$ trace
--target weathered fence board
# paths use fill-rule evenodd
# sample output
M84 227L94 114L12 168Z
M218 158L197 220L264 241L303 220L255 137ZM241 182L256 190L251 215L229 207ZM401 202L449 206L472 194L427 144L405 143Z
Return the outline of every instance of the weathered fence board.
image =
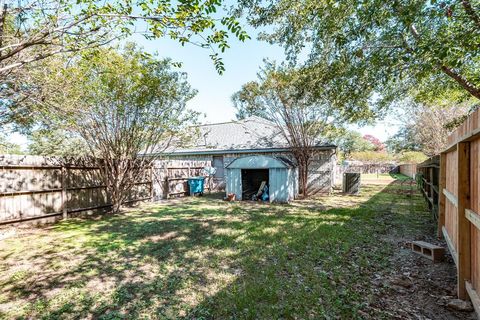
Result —
M422 192L422 193L426 200L429 208L431 211L435 220L439 218L439 206L444 204L439 204L440 195L443 191L443 188L440 187L439 175L440 169L440 157L436 156L429 159L417 165L417 169L416 180L418 185Z
M12 223L47 218L55 219L61 216L65 217L84 211L89 211L108 208L110 204L98 168L84 166L63 164L61 159L50 157L26 156L0 155L0 223ZM151 199L152 179L142 176L132 189L126 202L132 202Z
M412 178L416 178L415 177L417 170L417 165L415 164L400 164L399 167L399 171L400 173Z
M0 155L0 224L36 220L41 220L48 217L48 222L62 217L66 218L86 211L105 210L111 208L110 203L98 168L85 165L64 164L64 160L53 157ZM153 167L148 169L140 176L126 199L126 203L147 200L157 200L180 196L187 194L187 177L202 175L202 169L211 165L211 158L199 158L188 161L184 160L166 159L156 161ZM213 182L207 179L206 190L214 188Z
M380 174L385 173L389 173L397 166L394 164L386 163L366 163L359 165L360 164L340 165L335 166L335 175L341 177L343 176L343 173L353 173L372 174L376 173Z
M467 119L448 139L449 147L440 155L439 188L439 218L438 222L439 230L443 230L443 235L456 262L457 268L457 289L459 298L464 299L470 297L478 314L480 310L480 301L478 294L480 286L480 197L480 111L475 111Z

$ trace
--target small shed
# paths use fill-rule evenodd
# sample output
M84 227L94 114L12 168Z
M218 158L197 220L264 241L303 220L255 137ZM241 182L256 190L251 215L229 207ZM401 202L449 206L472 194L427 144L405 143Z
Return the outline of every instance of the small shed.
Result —
M270 202L287 202L295 199L298 194L298 170L294 163L285 157L273 156L254 155L237 158L228 164L225 169L226 187L226 194L232 193L236 195L236 199L241 200L251 200L261 187L263 181L268 187Z

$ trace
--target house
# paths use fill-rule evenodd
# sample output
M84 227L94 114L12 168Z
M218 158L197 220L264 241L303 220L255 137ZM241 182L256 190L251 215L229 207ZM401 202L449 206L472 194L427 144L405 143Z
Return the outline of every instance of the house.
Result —
M163 166L179 171L183 167L189 168L171 179L171 185L167 186L163 196L182 192L180 185L181 176L197 174L193 169L209 166L216 168L210 187L217 190L224 190L235 193L238 199L250 198L253 190L257 191L262 181L282 190L275 194L276 190L271 190L272 196L269 201L287 201L293 199L298 193L298 172L296 162L285 140L274 123L259 117L253 116L243 120L203 125L198 126L192 142L188 147L178 147L167 150L162 158ZM311 193L329 193L333 187L336 158L336 146L329 144L315 146L317 151L311 164L308 185ZM273 182L272 177L281 180Z

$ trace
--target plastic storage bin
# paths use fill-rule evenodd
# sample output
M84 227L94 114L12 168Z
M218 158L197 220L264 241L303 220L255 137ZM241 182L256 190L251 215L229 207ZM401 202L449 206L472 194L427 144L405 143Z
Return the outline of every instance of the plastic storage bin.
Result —
M204 184L205 178L203 177L189 177L188 180L189 191L191 196L198 194L202 195L204 191Z

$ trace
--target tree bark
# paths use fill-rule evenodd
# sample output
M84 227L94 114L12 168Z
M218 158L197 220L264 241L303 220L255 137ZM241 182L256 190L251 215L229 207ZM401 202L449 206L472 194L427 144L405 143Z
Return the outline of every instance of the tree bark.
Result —
M300 154L301 155L296 155L296 159L299 167L299 180L301 192L304 198L308 197L308 170L309 166L308 161L305 157L304 155Z
M303 193L305 198L307 198L309 194L308 185L308 163L305 163L303 166Z

